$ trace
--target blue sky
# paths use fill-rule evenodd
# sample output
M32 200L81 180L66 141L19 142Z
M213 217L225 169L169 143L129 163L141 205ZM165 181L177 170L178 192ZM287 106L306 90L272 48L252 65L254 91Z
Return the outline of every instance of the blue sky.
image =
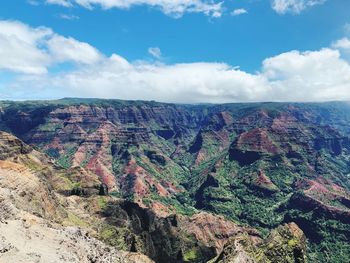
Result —
M135 0L126 0L127 8L120 8L120 0L12 0L0 2L0 18L4 32L11 26L26 27L18 34L44 27L52 32L36 38L32 44L37 51L43 52L46 58L35 58L31 66L31 54L18 54L21 58L15 57L7 58L13 66L0 65L0 95L3 99L54 98L65 96L86 96L134 99L153 99L178 102L211 102L277 100L316 100L347 99L350 92L347 75L349 63L348 42L350 35L350 0L228 0L220 1L192 0L192 5L187 6L183 0L159 0L155 1L141 0L141 5L135 4ZM93 49L100 58L87 58L83 61L57 53L60 45L65 45L66 41L60 41L54 48L46 46L47 39L56 36L84 43ZM2 43L0 26L0 55L14 53L7 36ZM299 70L307 70L318 62L320 67L304 74L315 76L312 80L304 79ZM96 73L97 68L100 73L87 85L82 80L84 74ZM117 56L128 64L127 71L124 66L116 66L112 56ZM302 86L295 96L290 96L290 90L295 85ZM319 84L317 73L322 79L326 70L330 75ZM339 67L345 76L341 83L337 75ZM121 81L107 81L112 75L119 80L121 75L125 78ZM39 62L41 70L34 73L26 68L37 68ZM299 63L304 63L300 69L294 66ZM320 88L320 96L313 95ZM212 71L213 79L206 77ZM58 79L67 79L60 84ZM26 71L20 64L25 63ZM80 51L86 49L75 46ZM89 2L98 3L88 6ZM307 87L300 84L307 82ZM100 69L109 68L105 72Z

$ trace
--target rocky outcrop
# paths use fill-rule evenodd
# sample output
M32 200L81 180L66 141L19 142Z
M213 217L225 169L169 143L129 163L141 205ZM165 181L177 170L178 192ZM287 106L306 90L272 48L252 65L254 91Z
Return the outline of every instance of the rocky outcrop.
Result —
M268 130L259 128L250 130L239 135L237 139L232 144L229 150L229 154L230 160L234 160L238 162L242 166L246 166L252 164L260 159L264 156L269 155L274 155L279 152L278 147L272 140L270 137Z
M278 192L279 190L278 188L265 173L263 170L259 170L256 174L253 174L250 184L252 187L266 194L272 194Z
M312 212L315 216L326 217L327 219L339 221L349 225L350 223L350 209L344 205L344 207L340 206L332 205L326 203L322 201L318 198L314 196L306 194L296 193L291 197L289 208L292 209L296 209L301 210L305 212ZM339 197L338 202L348 205L350 199L347 197ZM333 200L331 199L326 199L328 202ZM335 200L333 204L336 204Z
M270 262L293 263L301 263L306 262L306 239L303 233L297 225L293 223L291 223L279 227L271 232L267 239L260 241L255 241L247 236L240 236L231 239L222 252L214 262L230 263L240 262L245 263L263 263Z
M232 222L227 220L222 216L217 216L205 212L201 212L201 213L193 215L192 217L181 217L181 220L179 220L179 228L186 232L187 234L194 235L196 239L201 242L208 247L216 248L215 249L217 253L221 252L224 246L231 237L240 235L244 233L248 235L253 239L255 238L259 238L259 233L255 229L246 227L239 226Z
M221 252L224 246L231 237L237 236L243 234L249 235L254 240L259 238L259 234L255 229L241 226L227 220L221 216L217 216L203 212L190 217L173 215L164 217L160 217L151 210L146 208L142 208L137 204L124 201L110 202L103 212L106 221L117 229L121 227L127 228L128 232L123 232L122 236L111 236L106 240L112 244L117 244L126 246L128 250L145 254L157 262L206 262ZM114 240L118 237L119 241Z
M167 262L177 262L183 260L184 255L187 247L198 247L198 251L200 251L200 258L193 262L204 262L215 255L215 251L212 250L199 242L197 244L190 240L186 241L185 237L180 233L179 222L176 216L161 218L148 209L142 208L137 204L129 202L113 202L115 203L110 203L103 213L104 216L110 225L118 228L123 227L127 227L129 231L119 238L123 240L125 246L127 246L129 251L139 252L147 255L158 263ZM108 241L113 243L113 236L111 236L112 239Z
M16 135L21 137L26 135L29 131L40 125L45 123L48 115L55 107L48 105L41 105L40 107L36 107L33 105L26 105L22 107L17 107L18 105L12 103L3 109L2 117L2 121L5 125L11 131Z
M257 128L241 134L238 138L235 144L238 149L247 151L260 152L275 154L279 151L277 147L271 139L266 129Z
M23 154L26 154L32 151L32 150L29 146L25 145L22 141L15 137L7 133L3 132L0 131L0 160L4 160L13 157Z

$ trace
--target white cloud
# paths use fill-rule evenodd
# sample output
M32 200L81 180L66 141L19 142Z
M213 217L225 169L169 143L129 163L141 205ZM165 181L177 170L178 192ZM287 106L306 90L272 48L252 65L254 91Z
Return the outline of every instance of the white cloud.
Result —
M98 62L103 57L97 49L86 43L80 42L70 37L66 38L58 35L54 35L47 41L47 45L50 52L51 57L56 63L60 62L71 61L79 63L88 64L93 64Z
M343 38L338 40L332 43L332 48L339 50L342 56L349 61L350 61L350 39L346 37Z
M46 0L46 3L49 4L53 4L60 5L66 7L72 7L72 5L70 1L68 0Z
M17 21L0 21L0 69L31 74L43 74L48 72L48 68L52 65L65 62L70 62L86 64L96 63L103 57L98 50L86 43L78 41L72 38L67 38L53 33L52 30L44 27L32 28L24 24Z
M241 8L240 9L236 9L231 12L231 15L234 16L238 16L243 14L247 14L249 12L245 9Z
M143 61L131 62L116 54L109 57L104 56L95 48L85 43L58 35L46 28L31 28L18 22L6 22L0 23L0 35L6 41L0 42L1 57L8 60L4 54L11 54L12 63L4 63L0 60L0 68L26 74L19 73L15 79L5 84L13 99L63 97L93 97L154 100L170 102L229 102L264 101L310 101L333 100L350 100L350 64L342 58L338 49L325 48L318 51L291 51L264 60L260 71L253 74L245 72L224 63L187 63L170 65L157 62L147 62ZM76 68L67 71L56 73L50 71L50 66L63 61L71 61L77 64ZM8 44L13 38L19 47L31 46L23 54ZM37 74L45 71L49 74ZM20 64L25 63L25 68ZM4 23L8 26L1 26Z
M309 51L305 52L293 51L281 54L263 61L262 74L267 77L273 90L273 96L279 100L311 101L316 100L350 100L350 65L340 57L339 51L327 48L317 51Z
M52 33L51 30L43 27L37 28L31 28L19 22L11 21L0 21L0 69L33 74L47 73L47 67L50 62L50 58L45 50L39 49L38 47L41 43L43 39Z
M348 50L350 51L350 39L346 38L341 38L343 39L338 40L332 44L332 48L333 47L337 49L341 49Z
M137 64L130 63L114 54L103 63L98 65L83 68L69 73L52 76L45 75L37 76L27 76L16 81L17 89L23 85L35 87L42 93L42 89L53 89L61 92L58 96L65 96L92 97L153 100L172 102L217 102L240 101L251 101L264 97L267 92L268 87L264 77L257 75L252 75L242 71L236 70L225 64L215 63L195 63L170 65L145 63Z
M272 4L272 8L279 14L283 14L290 13L298 14L300 13L307 8L313 6L322 4L328 0L273 0Z
M151 47L148 49L148 53L152 56L157 59L160 59L162 57L162 53L160 49L161 48L155 47Z
M138 64L133 64L118 56L109 58L101 65L89 67L59 77L51 84L68 87L77 95L82 94L88 97L96 97L155 100L173 102L226 102L249 101L313 101L350 99L350 65L345 61L341 59L338 51L330 49L323 49L319 51L307 52L292 51L264 60L261 72L256 74L252 74L233 68L225 63L193 63L169 65L144 63Z
M214 0L70 0L72 1L64 0L47 0L47 3L60 5L68 7L72 6L74 3L81 6L92 10L95 6L99 6L105 9L117 8L122 9L126 9L130 8L134 6L147 5L155 8L159 8L163 12L168 15L176 17L180 17L186 13L203 13L206 15L214 17L220 17L223 11L222 2L214 2Z

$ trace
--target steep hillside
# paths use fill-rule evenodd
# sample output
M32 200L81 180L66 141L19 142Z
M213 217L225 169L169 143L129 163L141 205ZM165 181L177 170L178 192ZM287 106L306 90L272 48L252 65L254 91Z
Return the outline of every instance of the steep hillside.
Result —
M0 203L0 262L37 262L41 263L60 262L124 262L152 263L151 257L155 262L205 262L217 256L229 239L243 234L254 240L262 240L256 229L240 226L221 217L202 212L189 217L180 215L160 216L153 211L142 207L138 204L111 196L107 196L107 187L100 183L97 176L79 167L68 169L58 167L46 156L34 150L17 138L5 132L0 132Z
M202 211L216 214L241 225L257 228L262 236L267 236L270 230L284 224L294 222L303 230L307 237L308 257L310 262L345 262L350 254L349 240L350 208L350 104L345 102L301 104L293 103L228 104L220 105L177 105L152 102L130 101L65 99L60 101L26 102L0 102L0 128L14 134L38 150L47 154L62 170L69 169L72 174L67 183L66 176L54 177L53 185L61 194L74 193L87 198L108 190L110 195L123 198L135 203L137 209L148 211L158 218L168 218L161 225L172 224L171 214L185 215L190 222ZM195 233L196 239L201 240L198 252L193 253L193 245L181 244L166 250L180 253L182 257L195 254L197 258L215 256L227 241L201 239L201 234ZM160 259L148 249L138 244L140 250L154 259ZM115 219L110 219L111 211L107 211L105 215L109 224L115 226ZM111 232L110 228L106 234L110 243ZM207 249L214 244L215 253ZM135 249L135 243L131 242L130 250ZM170 232L165 232L164 236L170 236ZM107 207L113 207L114 201Z
M252 241L249 237L243 235L233 238L228 242L220 255L214 260L211 262L220 263L233 263L237 262L244 263L271 263L275 262L288 263L300 263L307 262L305 255L306 247L305 236L295 223L291 223L279 227L271 232L267 239L257 242Z
M50 162L45 160L45 156L36 152L16 138L8 134L0 132L0 147L1 151L0 164L0 261L9 263L28 262L87 262L136 262L133 258L139 257L138 262L152 262L142 255L129 255L105 244L91 236L85 231L77 227L71 219L65 206L55 194L50 181L55 169ZM64 225L71 225L70 227Z

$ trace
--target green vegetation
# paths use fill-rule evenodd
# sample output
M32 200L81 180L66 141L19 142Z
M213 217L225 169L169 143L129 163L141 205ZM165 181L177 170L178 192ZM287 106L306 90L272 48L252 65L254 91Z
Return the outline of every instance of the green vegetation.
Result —
M184 262L190 262L194 261L199 258L198 252L196 248L195 247L185 252L183 258Z
M57 160L57 164L58 164L64 168L66 168L66 169L71 167L71 164L73 156L75 153L77 149L77 147L75 146L67 148L67 149L64 154L61 155Z
M100 209L103 210L107 208L108 206L108 201L106 196L100 196L98 197L97 198L97 202Z
M49 156L55 159L58 159L60 156L59 150L56 148L49 148L45 153Z
M109 225L105 224L101 226L101 229L99 229L99 236L103 241L112 246L114 246L121 250L127 251L128 250L127 237L131 234L129 230L126 228L119 228Z
M67 212L67 216L65 220L63 221L63 225L70 226L78 226L84 228L88 227L90 225L85 221L83 220L79 217L73 213L71 212Z

